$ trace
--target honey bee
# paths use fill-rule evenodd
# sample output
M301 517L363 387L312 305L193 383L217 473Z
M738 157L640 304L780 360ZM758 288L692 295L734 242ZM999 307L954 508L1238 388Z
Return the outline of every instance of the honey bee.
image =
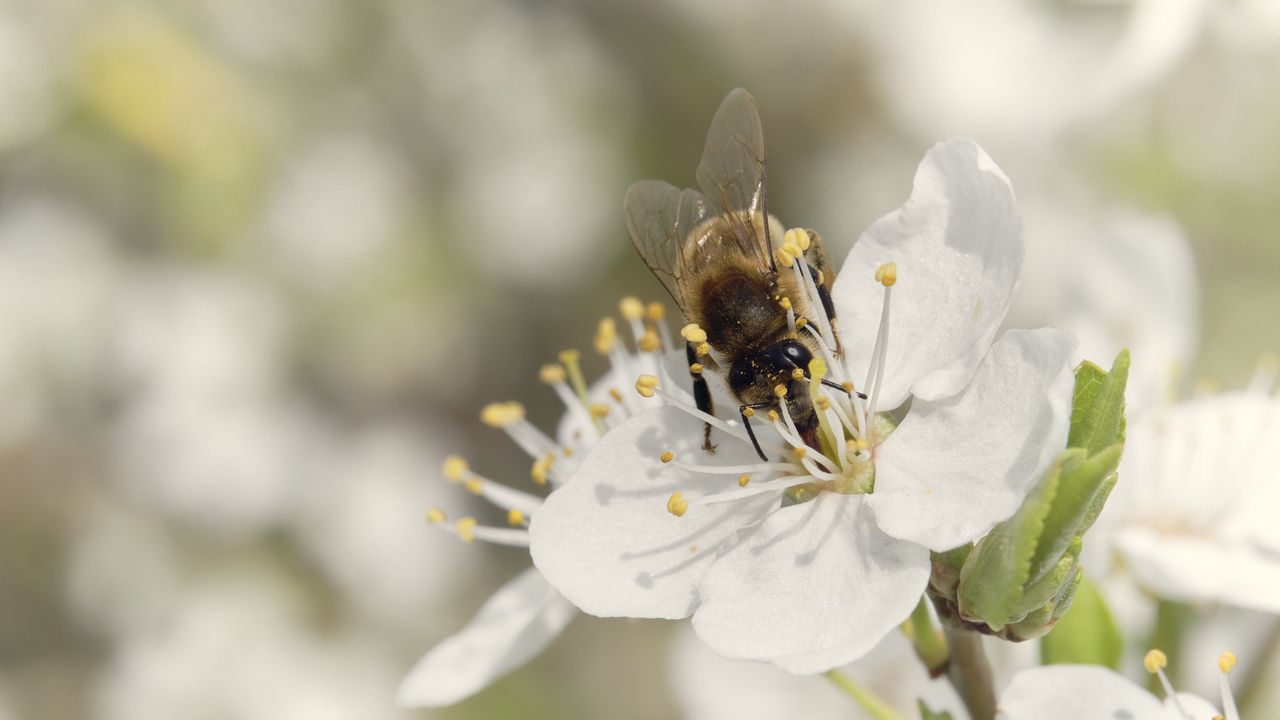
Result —
M806 229L808 248L803 252L821 304L817 308L792 269L779 270L773 246L783 243L784 226L767 211L765 145L757 102L746 90L736 89L724 99L712 122L696 176L701 191L679 188L659 180L639 180L628 189L624 204L627 227L636 250L688 319L705 333L705 343L685 335L696 404L705 412L712 413L712 397L702 371L717 369L740 404L739 413L759 456L767 461L749 421L755 410L777 408L782 401L807 444L817 447L817 419L807 386L810 360L820 351L816 339L802 326L818 312L835 321L830 291L834 279L819 235ZM704 448L713 452L709 424L705 429ZM799 320L788 321L788 305Z

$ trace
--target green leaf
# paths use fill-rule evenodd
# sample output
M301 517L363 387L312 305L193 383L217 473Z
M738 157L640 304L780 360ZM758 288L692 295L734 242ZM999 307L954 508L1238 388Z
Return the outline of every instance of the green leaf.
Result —
M923 699L918 699L918 708L920 712L921 720L953 720L952 715L948 712L938 712L934 711L927 705Z
M1091 523L1102 507L1095 505L1095 500L1104 489L1109 490L1114 484L1114 474L1118 466L1123 448L1122 444L1115 444L1084 461L1066 462L1062 468L1060 479L1042 528L1030 565L1029 582L1036 583L1056 566L1069 545L1087 529L1086 519Z
M1053 630L1041 641L1041 659L1044 664L1093 664L1118 669L1123 647L1123 640L1103 597L1094 583L1084 577L1075 590L1074 598L1063 598L1070 603L1070 607L1057 623Z
M1073 448L1083 448L1089 457L1124 440L1125 426L1124 409L1125 405L1124 394L1130 362L1129 352L1125 349L1116 358L1110 372L1106 372L1092 363L1085 361L1077 368L1068 445Z
M961 616L970 620L980 620L996 631L1018 618L1015 612L1030 577L1031 564L1059 485L1063 466L1082 462L1083 450L1074 449L1061 454L1033 489L1013 516L999 524L977 544L966 560L962 569L957 599Z

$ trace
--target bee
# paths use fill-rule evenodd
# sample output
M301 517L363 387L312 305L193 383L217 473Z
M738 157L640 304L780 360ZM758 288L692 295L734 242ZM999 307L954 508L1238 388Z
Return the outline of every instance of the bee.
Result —
M755 410L777 408L782 401L807 444L817 448L817 418L807 386L810 360L820 351L816 338L802 326L819 312L835 322L830 292L835 274L828 266L821 237L805 229L809 242L804 254L821 306L816 308L792 269L779 270L773 244L783 242L784 228L767 210L766 158L762 125L756 100L745 90L735 89L724 99L712 122L696 176L700 190L678 188L661 180L639 180L628 189L624 203L626 223L635 248L687 318L706 334L705 343L686 337L695 400L700 410L712 414L712 401L704 370L719 371L739 404L739 413L760 458L767 461L749 421ZM709 424L704 431L704 449L713 453ZM789 322L788 305L799 320Z

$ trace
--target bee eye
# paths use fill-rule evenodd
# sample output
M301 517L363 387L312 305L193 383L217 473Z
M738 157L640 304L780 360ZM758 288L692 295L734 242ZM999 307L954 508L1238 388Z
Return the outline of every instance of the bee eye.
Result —
M795 367L807 370L808 365L812 357L811 352L804 346L796 342L791 342L786 345L784 351L787 357L794 363Z

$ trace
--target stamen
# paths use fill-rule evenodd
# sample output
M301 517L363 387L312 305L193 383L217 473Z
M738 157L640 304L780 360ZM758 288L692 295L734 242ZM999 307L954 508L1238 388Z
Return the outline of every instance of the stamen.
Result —
M628 296L621 299L619 303L620 314L628 321L638 321L644 318L646 307L639 299L632 296Z
M525 513L518 509L512 508L508 513L508 522L512 527L517 527L525 525L527 520Z
M682 491L676 491L670 497L666 505L668 512L677 517L683 517L688 508L688 502L683 496Z
M867 411L868 419L875 415L877 408L878 397L885 372L884 364L887 353L891 290L897 279L896 263L882 264L876 271L876 278L885 288L880 324L873 352L873 360L865 387L871 387L872 389Z
M455 531L459 538L468 543L473 542L475 538L474 530L477 526L477 520L473 517L464 517L455 523Z
M698 362L690 364L689 369L692 374L699 374L703 373L705 368L703 364Z
M1157 649L1151 649L1144 657L1143 664L1147 672L1157 675L1167 698L1183 718L1191 720L1190 716L1180 702L1164 670L1168 663L1167 656L1161 651Z
M443 510L436 508L432 508L427 511L425 515L426 522L430 524L440 524L447 521L447 517Z
M490 403L481 410L481 421L492 428L503 429L523 419L524 415L524 407L516 402L508 402L504 403Z
M552 385L565 382L567 378L567 373L562 365L552 363L543 365L540 369L539 374L539 380L545 384Z
M659 459L664 464L672 462L674 458L674 454L669 450L662 452Z
M484 498L491 503L505 510L518 509L526 513L531 513L543 503L542 498L514 489L475 474L471 472L464 486L468 491Z
M800 483L813 480L808 475L786 475L767 481L750 484L749 486L741 485L739 487L699 497L687 502L696 505L712 505L744 499L760 495L765 493L781 491Z
M789 463L762 463L738 465L702 465L676 460L672 460L673 467L692 472L714 475L716 474L733 475L744 473L762 473L776 471L789 471L795 468Z
M531 469L531 478L534 483L540 486L544 486L547 484L549 475L556 457L554 453L549 453L540 457L534 461Z
M529 547L529 534L527 530L522 528L499 528L479 525L474 517L466 517L457 521L452 529L454 533L465 542L470 543L476 540L514 547Z
M750 480L750 475L744 474L739 477L738 481L739 487L745 487L749 484Z
M642 352L651 353L656 353L660 351L662 346L660 338L657 332L654 328L650 327L645 329L643 333L637 342L637 346Z
M655 391L659 385L659 380L656 376L650 375L640 375L635 382L635 389L642 397L651 398L655 396Z
M1220 690L1223 712L1226 720L1240 720L1238 708L1229 681L1229 675L1237 663L1237 657L1231 651L1225 651L1219 656L1218 665L1221 673L1220 678Z
M616 326L612 318L607 317L600 320L593 343L597 352L602 355L607 355L617 342L617 335Z
M663 304L659 302L650 302L646 307L646 315L649 320L656 323L661 322L665 317L665 308Z
M681 335L687 342L695 344L707 343L707 333L695 323L689 323L681 329Z
M659 396L665 404L680 410L715 427L730 436L749 443L750 440L745 431L739 428L735 423L727 422L702 411L679 397L665 392L656 385L647 385L646 390L641 390L639 379L637 385L637 390L642 396L647 391Z
M578 350L569 349L560 352L558 358L568 372L571 384L580 401L585 405L588 401L587 387L580 367L580 354Z
M443 473L448 481L454 484L458 484L463 481L469 468L467 461L460 456L452 455L445 459L443 466Z

